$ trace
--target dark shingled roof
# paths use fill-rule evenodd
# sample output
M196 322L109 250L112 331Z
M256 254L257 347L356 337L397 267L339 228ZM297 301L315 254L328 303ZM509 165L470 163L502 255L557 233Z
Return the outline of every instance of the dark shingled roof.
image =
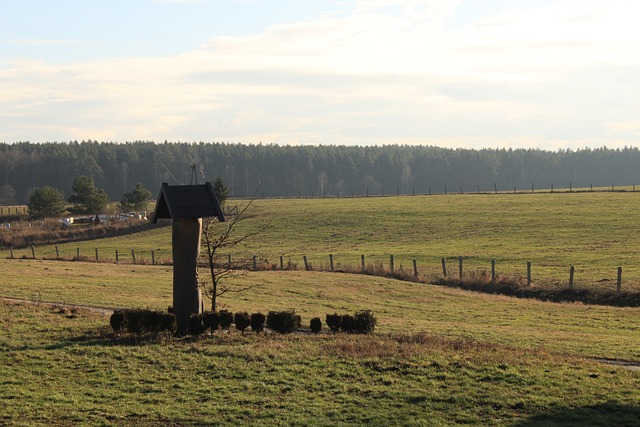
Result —
M171 186L163 182L157 201L152 222L156 223L159 218L171 218L175 220L182 218L199 218L216 216L219 221L225 221L222 209L214 191L211 183L208 182L202 185L183 185Z

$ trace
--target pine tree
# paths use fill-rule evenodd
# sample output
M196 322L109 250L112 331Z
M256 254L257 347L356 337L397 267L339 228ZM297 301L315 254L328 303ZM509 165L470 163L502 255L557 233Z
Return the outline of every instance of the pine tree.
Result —
M104 211L109 201L105 191L97 188L94 183L93 178L85 176L79 176L74 179L72 188L74 192L68 199L69 203L73 204L71 210L73 213L84 214L98 214Z
M52 217L62 214L65 211L66 207L64 196L61 191L49 186L35 189L30 198L28 205L28 209L29 215L35 218Z

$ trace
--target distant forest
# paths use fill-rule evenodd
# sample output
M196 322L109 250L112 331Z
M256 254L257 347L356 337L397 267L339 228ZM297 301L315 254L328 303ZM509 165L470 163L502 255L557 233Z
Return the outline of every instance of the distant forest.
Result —
M266 197L352 196L373 195L445 193L445 185L448 192L480 192L505 191L539 189L598 186L626 186L640 183L640 150L636 148L612 149L605 148L551 151L532 149L449 149L430 146L302 146L250 145L219 143L167 143L141 142L119 143L88 141L66 143L0 143L0 204L26 203L34 189L44 186L51 186L62 190L67 198L72 193L71 186L75 177L82 175L93 177L97 187L104 189L112 200L120 200L125 191L130 191L139 181L155 195L163 181L172 184L188 184L192 182L191 165L196 165L198 183L221 177L231 188L233 196L242 197L257 194Z

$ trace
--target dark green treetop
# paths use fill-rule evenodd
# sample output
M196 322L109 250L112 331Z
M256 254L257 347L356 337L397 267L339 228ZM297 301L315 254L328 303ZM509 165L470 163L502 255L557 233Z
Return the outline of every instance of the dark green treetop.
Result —
M133 191L124 193L120 203L121 208L123 212L133 211L137 211L146 210L149 201L151 197L151 192L141 183L137 183Z
M72 205L71 212L79 214L98 214L104 211L109 201L105 191L96 187L92 177L84 176L79 176L74 179L72 187L74 194L71 195L68 200Z
M30 216L35 218L54 217L60 215L66 211L66 205L63 193L55 188L47 186L35 189L30 198L28 205L28 211Z

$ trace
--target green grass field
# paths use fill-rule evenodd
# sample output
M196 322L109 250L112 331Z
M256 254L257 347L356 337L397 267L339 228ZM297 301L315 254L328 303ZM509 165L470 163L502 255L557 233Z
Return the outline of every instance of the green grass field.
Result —
M369 308L376 314L379 323L374 336L324 335L240 335L237 330L199 339L116 340L111 337L106 316L39 306L0 303L0 405L0 421L12 425L205 425L209 424L320 425L372 424L377 425L578 425L633 425L640 420L640 373L594 362L593 357L640 361L639 328L640 308L591 307L578 304L558 304L471 293L459 290L358 275L315 272L255 272L239 279L241 283L259 285L247 293L226 295L220 302L230 310L264 311L295 308L307 325L310 317ZM114 307L146 306L161 309L171 303L171 273L168 267L117 265L54 261L2 260L1 295Z
M526 426L549 425L633 426L640 420L638 373L572 358L464 340L453 340L419 334L362 336L252 335L242 336L236 332L195 340L159 339L141 342L109 339L104 317L49 308L0 303L1 328L0 345L0 423L8 425L125 425L129 426L242 425L471 425L507 425Z
M610 359L640 362L640 309L551 303L467 292L461 290L369 276L315 271L258 271L239 276L233 286L254 286L249 292L225 294L218 303L233 311L297 310L307 326L311 317L370 308L379 320L373 336L241 334L235 331L197 339L162 337L136 340L112 337L106 316L46 306L0 302L0 424L15 425L435 425L560 425L631 426L640 424L640 373L593 360ZM276 263L280 255L300 265L305 254L316 267L328 267L328 254L334 254L337 269L356 264L363 253L369 262L388 262L389 253L396 256L396 268L416 259L426 278L439 276L440 257L464 256L466 269L486 269L491 258L497 258L499 272L511 275L522 274L527 261L533 262L535 284L559 286L571 263L576 266L578 286L612 286L618 264L625 269L625 287L638 289L634 259L640 240L632 231L637 221L640 196L630 193L607 193L463 195L311 200L264 200L257 202L258 217L245 223L245 231L271 220L268 230L231 255L257 254ZM0 296L105 307L145 307L164 309L172 303L171 266L62 261L0 258ZM77 246L90 259L98 246L101 253L157 250L159 258L170 253L170 227L130 236L60 245L62 255L74 256ZM50 257L53 247L38 247L37 251Z
M465 271L489 270L491 259L496 259L498 274L509 276L526 275L526 262L531 261L534 284L556 287L567 286L570 266L575 266L575 286L615 289L618 267L623 267L623 289L640 291L640 269L636 258L640 248L640 234L632 232L640 221L640 192L576 192L572 193L499 194L478 194L393 197L261 200L256 202L256 216L237 228L239 232L269 224L266 231L230 253L233 258L256 255L272 265L279 266L279 257L303 269L303 255L315 269L329 269L329 254L333 254L336 268L357 267L363 254L368 265L382 263L388 268L390 255L394 255L396 268L412 269L412 260L416 259L421 274L429 281L442 276L440 258L447 258L450 272L457 275L457 257L463 256ZM118 249L121 262L131 262L131 249L136 251L138 261L151 262L151 250L155 252L157 263L171 258L170 227L136 235L59 245L60 256L72 258L79 247L85 259L93 260L98 247L100 259L114 261ZM37 257L55 257L54 246L37 247ZM31 250L14 251L16 257L31 257ZM1 255L10 256L6 250Z
M236 279L238 288L254 285L255 289L242 293L230 293L220 298L221 307L236 311L261 311L295 309L308 322L311 317L323 317L328 313L372 309L379 319L377 331L381 333L420 332L436 333L449 338L467 338L532 350L541 348L562 354L640 360L640 323L640 308L621 308L572 304L557 304L475 293L437 286L417 284L378 277L338 273L287 271L250 272ZM26 299L117 308L145 307L164 310L172 303L172 267L156 266L140 266L33 260L1 260L0 295Z

